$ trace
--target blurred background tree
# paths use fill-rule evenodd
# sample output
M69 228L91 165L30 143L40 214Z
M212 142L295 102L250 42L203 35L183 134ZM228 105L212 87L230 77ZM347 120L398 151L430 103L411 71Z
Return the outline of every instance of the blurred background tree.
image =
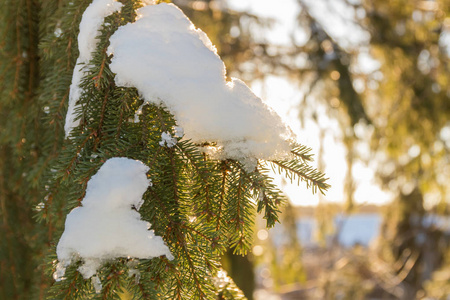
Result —
M32 288L39 285L44 276L36 276L35 270L42 261L38 254L43 245L40 235L42 228L33 220L34 209L40 201L39 183L36 179L36 173L40 171L37 164L42 153L42 129L40 119L43 113L37 102L37 89L40 78L38 73L39 69L38 38L39 33L38 22L39 5L37 1L2 1L0 7L0 149L0 241L0 299L12 299L27 298L32 292Z
M326 20L312 17L312 1L298 1L302 9L299 18L300 23L309 27L310 35L306 44L300 46L299 50L308 53L309 66L315 66L306 73L313 72L310 91L318 86L324 90L320 95L341 120L342 140L347 149L347 164L348 168L346 180L347 208L352 208L352 177L351 167L353 159L358 158L355 139L370 144L369 159L377 162L378 168L377 173L384 187L396 195L387 210L379 239L378 256L396 268L389 271L397 274L398 287L401 291L395 293L396 297L407 299L424 297L423 284L430 279L448 250L448 228L439 230L436 226L438 215L447 215L448 209L449 156L450 76L448 35L449 31L450 1L343 1L354 14L350 20L370 35L370 39L365 43L350 47L344 41L331 37L324 28ZM368 72L362 72L364 64L360 57L367 54L377 62L377 66ZM355 134L356 129L364 127L364 134L373 131L372 136ZM322 1L327 5L332 7L331 1Z
M298 21L309 28L310 35L308 41L297 49L308 54L308 70L301 75L313 77L309 90L311 94L317 87L323 90L318 97L314 94L314 100L322 98L328 103L331 110L336 109L343 133L342 143L346 146L348 171L346 179L347 208L352 208L352 176L352 161L357 155L355 139L370 143L370 160L376 160L379 167L377 173L385 188L397 195L387 209L380 237L378 253L383 260L397 267L393 272L398 274L398 284L402 291L395 294L405 300L424 296L423 283L430 279L448 250L448 233L436 228L437 215L446 215L448 211L449 156L450 76L448 35L449 31L450 1L342 1L356 13L351 20L371 36L367 43L349 47L344 41L331 37L324 28L324 20L312 17L310 1L298 1L302 9ZM379 65L369 72L360 72L364 65L359 58L367 52ZM372 137L354 135L357 127L366 127L365 133L373 131ZM331 1L323 1L327 5L332 6Z

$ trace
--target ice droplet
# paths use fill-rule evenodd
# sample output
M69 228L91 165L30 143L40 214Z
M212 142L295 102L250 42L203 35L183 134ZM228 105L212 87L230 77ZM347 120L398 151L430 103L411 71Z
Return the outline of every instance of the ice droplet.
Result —
M62 34L62 32L61 28L56 28L54 32L54 34L58 39Z

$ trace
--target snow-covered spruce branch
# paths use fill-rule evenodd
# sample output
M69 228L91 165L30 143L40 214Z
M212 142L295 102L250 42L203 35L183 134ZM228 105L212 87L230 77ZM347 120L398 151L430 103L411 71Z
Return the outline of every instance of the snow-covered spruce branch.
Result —
M155 186L150 189L150 195L151 203L154 204L153 210L159 210L164 214L166 232L165 236L178 254L178 268L184 268L184 272L175 272L177 285L172 290L171 299L184 299L189 291L189 287L199 299L208 299L211 295L211 283L207 280L212 276L210 270L204 268L205 260L210 265L216 265L217 257L207 250L216 236L210 231L204 229L192 230L191 226L195 226L195 222L190 222L186 215L189 215L190 206L186 205L190 199L186 199L183 193L184 188L180 187L187 180L182 173L183 165L179 159L174 156L178 153L172 148L166 150L166 155L170 155L169 164L157 166L163 175L162 181L155 181ZM186 284L187 279L191 284ZM204 247L199 247L202 243Z
M72 79L71 104L66 120L66 145L60 153L51 186L52 202L45 213L63 216L71 209L57 247L58 261L53 258L50 268L57 280L49 292L57 298L112 298L122 291L138 298L179 299L213 299L218 296L241 297L231 279L221 273L220 256L230 248L243 255L250 250L253 237L252 229L255 213L263 210L269 227L278 221L279 208L285 199L267 174L265 162L272 161L282 164L288 178L299 177L322 191L326 186L318 172L307 165L312 159L308 148L293 143L291 133L276 114L271 110L239 79L227 80L225 67L207 36L193 25L177 7L168 4L148 5L136 11L141 1L124 1L123 6L114 0L94 0L84 13L78 38L82 63L75 68ZM60 218L50 223L61 232L62 224ZM120 242L135 238L145 244ZM226 284L214 284L219 274ZM286 158L293 156L296 163L286 163ZM107 169L120 161L118 168ZM133 181L143 183L134 187Z

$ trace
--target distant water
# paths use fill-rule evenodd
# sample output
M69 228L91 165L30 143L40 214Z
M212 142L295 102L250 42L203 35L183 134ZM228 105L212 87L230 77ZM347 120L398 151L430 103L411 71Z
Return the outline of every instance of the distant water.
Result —
M378 213L361 213L359 214L345 215L339 215L334 218L334 225L338 235L337 237L340 244L346 247L350 247L356 244L360 244L364 246L367 246L379 235L382 218ZM317 226L317 222L314 218L308 217L303 217L297 221L298 236L303 246L312 246L317 245L316 236Z

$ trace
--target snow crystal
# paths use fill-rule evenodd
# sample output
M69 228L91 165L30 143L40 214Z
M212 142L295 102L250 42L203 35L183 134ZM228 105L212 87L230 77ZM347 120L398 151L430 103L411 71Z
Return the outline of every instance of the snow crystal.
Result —
M53 277L60 279L64 274L64 268L73 260L83 259L83 263L78 270L85 279L90 278L95 275L99 267L106 261L120 257L131 257L147 259L164 255L169 259L173 259L170 251L160 236L156 236L153 231L147 230L150 224L142 220L138 211L143 201L142 196L150 185L146 173L149 169L146 165L139 161L126 158L111 158L105 162L99 170L88 182L85 197L81 202L82 206L75 208L68 214L65 224L65 229L57 246L57 255L60 262Z
M169 148L173 147L177 142L177 139L172 137L170 133L168 132L162 132L161 136L162 140L159 142L160 146L165 146L165 145Z
M73 74L72 81L70 88L69 99L69 104L65 124L65 135L68 136L73 128L79 125L79 121L75 119L76 102L78 101L81 96L82 92L80 85L84 73L84 69L88 66L89 62L92 58L92 54L95 50L98 42L97 36L99 35L101 27L104 21L104 18L120 10L123 4L114 0L94 0L86 9L83 14L79 27L78 44L79 54Z
M141 104L137 110L136 110L133 122L135 123L139 123L140 121L140 116L142 115L143 111L143 107L149 103L144 102L142 105Z
M174 127L175 135L174 133L175 137L182 138L184 135L184 129L181 127Z
M45 208L45 204L42 202L41 202L35 206L35 210L38 211L40 211Z
M113 55L110 67L116 75L115 79L117 86L136 87L143 96L146 102L165 105L174 115L179 125L183 127L186 137L196 143L215 142L222 150L223 157L241 160L249 157L265 159L274 159L289 153L289 144L286 140L291 139L291 132L286 127L279 116L259 99L241 80L234 78L227 83L225 76L226 72L224 64L218 55L216 49L204 32L196 28L179 8L172 4L163 3L142 7L137 11L138 17L136 21L120 27L110 39L109 53Z
M93 276L91 279L95 292L98 294L101 292L102 288L102 284L100 280L97 276Z
M60 281L65 279L64 275L66 270L67 264L63 262L59 262L56 266L56 269L54 273L53 272L53 277L55 281Z
M216 273L218 274L214 277L213 278L213 283L216 288L221 289L225 288L230 282L230 278L228 277L227 272L223 270L220 270Z
M135 259L133 259L127 262L127 267L129 268L128 273L128 277L135 277L135 283L138 284L140 280L141 275L139 269L137 269L138 263L139 265L139 260Z

